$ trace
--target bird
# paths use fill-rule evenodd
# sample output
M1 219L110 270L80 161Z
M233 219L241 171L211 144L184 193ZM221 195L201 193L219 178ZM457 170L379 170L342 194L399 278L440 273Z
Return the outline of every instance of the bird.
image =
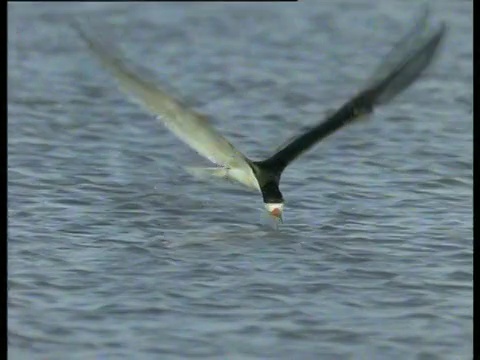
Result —
M441 22L433 32L428 22L429 12L427 8L408 32L398 40L376 68L364 86L353 96L321 121L294 137L287 143L279 148L274 154L263 160L252 160L237 149L223 136L213 128L206 115L199 113L152 82L148 81L132 71L118 51L110 42L106 43L101 41L99 36L90 35L79 21L72 21L72 27L105 69L111 73L123 91L158 117L170 131L199 154L212 162L214 167L185 167L186 172L201 178L216 178L225 179L242 185L247 189L259 192L262 196L265 208L271 217L282 222L285 205L285 201L279 186L282 174L287 166L308 150L334 132L371 114L378 107L386 104L414 83L432 62L439 50L447 29L445 22Z

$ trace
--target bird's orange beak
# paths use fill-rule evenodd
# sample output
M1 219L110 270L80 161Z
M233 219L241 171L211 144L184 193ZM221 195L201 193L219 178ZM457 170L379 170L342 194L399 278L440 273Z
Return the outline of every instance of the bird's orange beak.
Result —
M282 219L283 209L283 203L275 204L267 204L266 202L265 206L270 215L277 220L278 220L283 223L283 217Z
M283 212L279 209L281 208L274 208L271 212L270 214L275 217L280 217L282 213Z

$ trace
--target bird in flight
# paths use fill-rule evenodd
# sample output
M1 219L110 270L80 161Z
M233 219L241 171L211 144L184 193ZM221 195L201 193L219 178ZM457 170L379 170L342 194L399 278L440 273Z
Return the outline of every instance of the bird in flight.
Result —
M378 66L365 86L353 97L325 119L293 139L268 158L260 161L253 161L238 150L212 127L205 116L189 108L183 103L149 81L143 79L131 70L112 47L101 42L98 37L88 34L78 22L74 22L72 26L103 65L116 79L121 89L142 105L158 116L165 126L193 149L216 165L208 168L190 167L185 169L196 176L220 178L239 183L247 188L261 193L266 210L274 218L281 221L284 208L284 198L279 188L281 176L286 167L303 153L337 130L371 113L376 107L387 103L413 83L431 63L438 50L446 31L446 24L442 23L432 32L428 22L428 8L408 33L401 38Z

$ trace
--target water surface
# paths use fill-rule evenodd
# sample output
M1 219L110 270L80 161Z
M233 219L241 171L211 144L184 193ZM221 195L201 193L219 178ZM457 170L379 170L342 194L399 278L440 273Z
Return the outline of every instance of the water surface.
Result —
M75 4L25 3L9 4L8 69L8 283L9 356L13 359L459 359L472 358L472 1L437 1L432 4L434 19L446 19L450 29L443 54L422 80L368 121L340 130L297 161L284 173L282 189L287 201L285 224L276 231L263 216L261 197L228 184L200 183L181 170L183 164L207 164L136 104L129 102L65 23L74 15L98 24L142 70L206 114L237 147L255 160L265 157L292 135L316 122L355 93L380 58L410 25L421 8L403 0L308 2L283 4L210 4L100 3Z

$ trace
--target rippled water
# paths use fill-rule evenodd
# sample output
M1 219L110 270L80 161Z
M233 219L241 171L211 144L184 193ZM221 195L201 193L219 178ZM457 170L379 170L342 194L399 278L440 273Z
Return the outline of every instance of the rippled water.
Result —
M296 162L283 176L282 190L287 201L285 224L276 231L263 215L261 197L224 183L200 183L185 173L179 165L205 163L148 114L125 98L66 24L75 15L101 25L144 71L212 117L212 122L248 156L259 160L297 132L316 122L354 93L381 57L410 25L421 7L410 1L353 0L332 2L306 1L295 4L179 4L131 3L75 4L23 3L9 4L8 45L8 328L9 354L11 359L295 359L471 359L472 328L472 1L436 1L431 5L434 18L447 20L450 30L442 55L423 79L389 106L378 110L372 120L339 131Z

